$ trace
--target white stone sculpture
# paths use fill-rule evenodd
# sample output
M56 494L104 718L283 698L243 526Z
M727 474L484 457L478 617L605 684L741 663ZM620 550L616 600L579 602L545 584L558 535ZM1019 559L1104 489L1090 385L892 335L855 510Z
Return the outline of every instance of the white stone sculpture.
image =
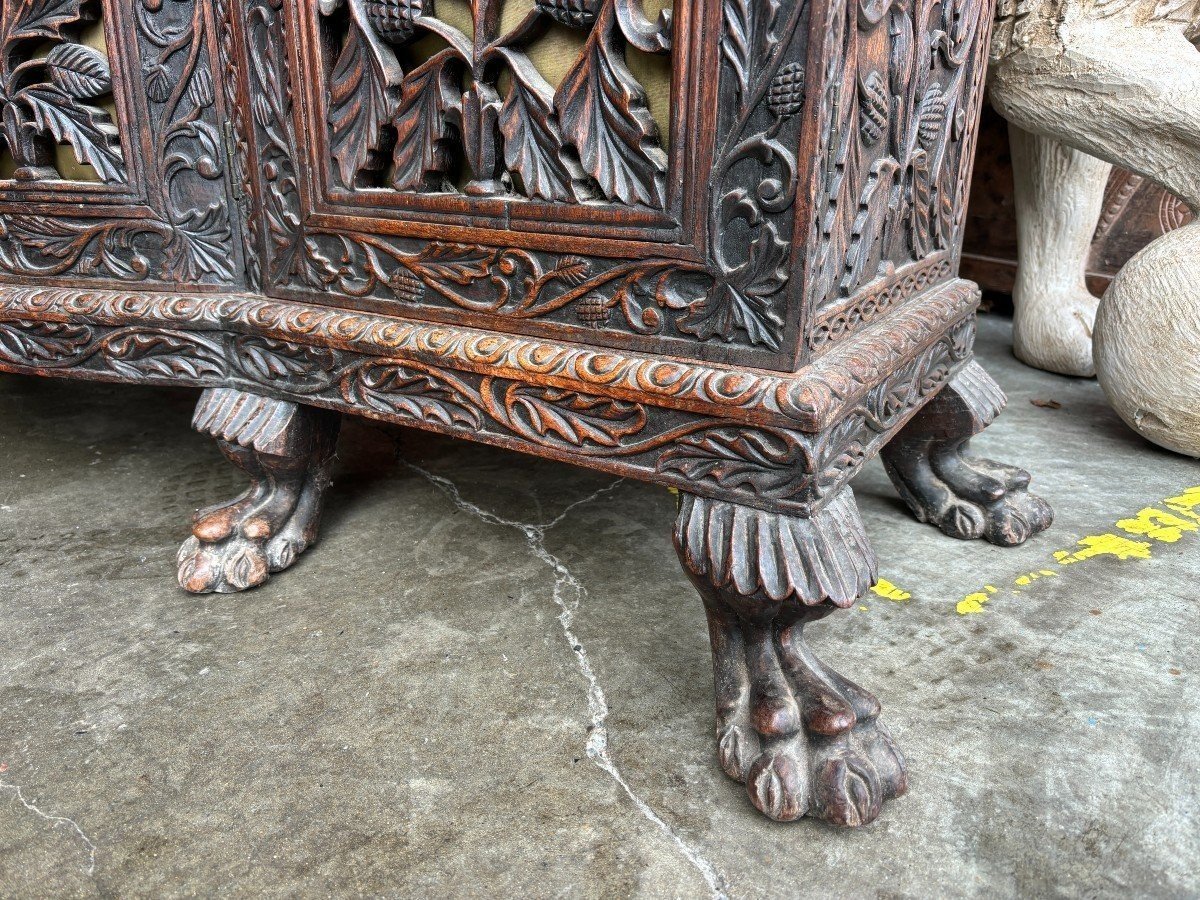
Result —
M1159 445L1200 457L1200 220L1171 232L1142 250L1119 272L1098 308L1082 282L1087 250L1098 219L1110 163L1146 176L1200 211L1200 54L1190 41L1200 32L1200 0L1024 0L1015 4L1001 0L994 40L990 87L992 102L1011 124L1020 250L1013 336L1018 356L1032 365L1075 376L1095 373L1114 408L1130 426Z

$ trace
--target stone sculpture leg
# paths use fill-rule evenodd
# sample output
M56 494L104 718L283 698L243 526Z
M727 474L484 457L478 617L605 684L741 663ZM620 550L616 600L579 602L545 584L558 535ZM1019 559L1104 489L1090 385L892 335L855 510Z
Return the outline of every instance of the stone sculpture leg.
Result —
M1026 17L1021 32L1007 47L995 48L990 87L993 103L1010 122L1141 174L1200 210L1200 55L1187 38L1200 25L1200 7L1180 20L1177 5L1150 6L1125 16L1116 7L1104 18L1080 5L1068 15ZM1097 375L1112 405L1131 427L1152 441L1186 454L1200 457L1200 363L1200 231L1193 225L1161 237L1129 262L1108 290L1097 318L1094 346Z
M889 477L918 520L935 525L948 535L963 539L983 538L998 545L1017 545L1052 524L1053 512L1046 502L1026 491L1032 477L1024 470L970 455L968 440L988 426L1004 407L1006 400L999 387L977 362L972 361L890 441L880 454Z
M875 563L851 491L846 487L812 518L798 518L683 494L674 537L680 560L705 602L714 660L718 753L723 769L733 778L746 784L752 804L772 819L786 822L807 815L840 825L859 826L874 820L886 800L904 793L907 783L903 758L878 718L879 701L816 658L804 640L804 627L840 607L850 606L875 583Z
M1018 269L1013 292L1014 314L1013 330L1015 355L1028 365L1065 375L1088 377L1096 375L1092 355L1092 335L1098 300L1088 291L1085 278L1089 249L1103 206L1103 199L1111 165L1047 137L1031 134L1012 124L1009 129L1013 166L1018 232Z
M179 583L188 591L195 593L242 591L263 583L275 572L285 569L316 539L323 496L329 482L340 422L339 414L230 389L208 389L201 395L192 426L216 439L223 453L252 479L248 490L234 500L202 510L196 516L192 535L179 550Z

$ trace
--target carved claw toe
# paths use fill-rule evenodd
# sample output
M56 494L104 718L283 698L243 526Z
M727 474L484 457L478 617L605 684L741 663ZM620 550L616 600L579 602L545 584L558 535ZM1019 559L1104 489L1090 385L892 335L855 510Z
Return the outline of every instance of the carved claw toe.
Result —
M266 582L273 571L262 543L239 536L212 543L200 540L194 535L182 547L179 556L178 580L182 588L192 593L229 593L243 591Z
M784 751L763 753L752 764L746 780L748 793L752 803L761 813L776 821L786 822L802 818L809 810L810 777L806 767L794 754Z
M885 795L879 778L864 756L851 752L829 757L820 764L815 774L814 815L832 824L845 827L860 827L870 823L880 814Z
M717 727L717 747L719 760L722 768L730 777L741 783L746 782L752 764L761 752L761 744L757 733L751 728L739 724L729 723Z

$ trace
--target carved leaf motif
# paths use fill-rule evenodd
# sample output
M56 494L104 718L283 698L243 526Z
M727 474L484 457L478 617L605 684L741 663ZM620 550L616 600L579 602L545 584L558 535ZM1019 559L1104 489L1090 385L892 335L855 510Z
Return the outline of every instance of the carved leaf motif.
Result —
M769 48L766 39L775 22L780 7L779 0L726 0L723 4L724 32L721 42L721 52L733 70L736 79L740 108L744 109L750 98L755 63L761 64Z
M420 368L396 364L371 364L358 371L357 376L350 380L343 392L352 397L357 394L366 402L377 409L398 413L419 420L433 422L448 426L463 425L478 429L483 427L483 418L476 408L476 402L464 387L448 378Z
M457 244L435 244L427 245L411 264L416 269L437 281L449 281L465 286L489 275L490 268L495 258L496 251L481 247Z
M353 187L359 173L368 163L371 154L379 148L383 128L388 116L388 107L384 84L369 45L356 22L351 21L348 37L330 76L329 121L332 128L331 152L338 165L338 171L342 184L347 187Z
M514 75L512 85L500 111L499 126L504 138L505 163L508 169L519 174L527 196L554 201L567 201L587 198L579 196L576 186L585 176L578 164L563 155L563 140L548 90L543 92L528 84L519 76Z
M454 147L455 128L449 123L448 114L461 107L461 96L455 84L453 58L445 50L410 73L401 85L401 101L393 120L397 133L397 141L394 156L393 186L399 190L449 190L444 177L450 166Z
M947 125L946 120L947 99L938 83L934 83L929 87L920 104L918 114L918 136L921 146L928 150L932 149L941 137L945 135Z
M515 385L507 393L505 398L511 414L521 412L534 432L543 438L556 439L577 447L590 443L606 447L618 447L622 438L638 433L646 426L645 410L637 404L561 390Z
M336 362L334 351L327 348L313 347L263 338L244 337L236 341L237 365L249 376L255 380L265 383L284 381L293 389L309 389L326 386Z
M176 277L185 282L198 280L208 273L231 278L229 246L231 231L223 209L219 207L211 207L203 213L193 209L177 224L166 247L168 269Z
M46 59L46 67L54 84L71 97L82 100L99 98L112 89L111 77L107 59L96 50L81 44L59 44L52 49Z
M590 272L591 265L589 261L583 258L571 256L564 256L558 260L553 270L554 277L568 285L577 286L585 282Z
M86 347L92 338L92 329L86 326L45 322L14 321L0 323L0 355L14 362L48 363L71 358Z
M7 41L35 38L56 39L61 37L60 26L77 21L81 15L81 10L84 0L8 0L13 5L9 15Z
M932 191L929 154L923 149L918 149L912 158L910 171L911 183L911 193L908 199L909 213L908 229L910 246L915 258L920 259L932 251Z
M115 182L124 178L124 163L120 147L117 142L118 132L103 110L84 104L55 87L47 85L39 85L24 89L16 96L29 111L39 130L51 133L56 141L71 144L78 162L90 164L105 181Z
M864 143L868 146L875 146L887 131L889 120L889 100L883 78L878 71L872 71L865 80L859 81L859 97L861 112L859 124L860 134Z
M114 369L129 376L141 375L182 376L198 378L210 375L222 377L225 373L225 364L218 350L191 336L178 333L133 331L106 342L104 352Z
M804 447L797 441L781 432L732 428L713 428L678 440L659 457L658 471L678 471L691 480L711 479L726 489L747 486L761 495L783 496L795 492L810 474L812 466Z
M781 344L783 322L776 309L778 296L788 280L788 244L780 239L772 224L764 223L759 226L757 235L750 244L746 261L717 283L707 296L693 306L686 317L679 321L680 330L706 340L716 336L731 342L737 330L743 331L751 343L777 350Z
M577 149L582 167L597 183L606 198L628 204L640 204L661 209L665 201L666 156L657 143L657 128L648 110L645 92L627 68L614 34L615 27L607 6L601 19L590 33L583 53L560 84L554 101L565 136Z

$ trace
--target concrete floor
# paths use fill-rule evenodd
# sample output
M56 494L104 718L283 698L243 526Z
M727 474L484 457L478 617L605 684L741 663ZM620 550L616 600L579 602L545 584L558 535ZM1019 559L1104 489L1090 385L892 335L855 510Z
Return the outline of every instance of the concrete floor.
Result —
M478 446L353 422L346 429L322 542L290 571L248 595L191 597L175 587L173 557L194 509L240 491L240 475L187 426L195 394L0 377L0 896L393 896L660 897L1197 896L1200 892L1200 603L1196 602L1200 531L1163 532L1131 548L1099 535L1131 536L1114 525L1200 484L1197 464L1144 445L1110 413L1096 384L1034 372L1011 360L1007 322L984 320L980 354L1010 395L1010 409L977 445L995 457L1027 465L1059 516L1052 531L1014 550L952 540L906 516L876 463L855 484L886 578L907 600L876 595L811 630L818 652L880 695L888 724L910 761L911 791L860 832L765 821L714 762L709 653L701 606L676 563L670 540L675 501L665 490Z

